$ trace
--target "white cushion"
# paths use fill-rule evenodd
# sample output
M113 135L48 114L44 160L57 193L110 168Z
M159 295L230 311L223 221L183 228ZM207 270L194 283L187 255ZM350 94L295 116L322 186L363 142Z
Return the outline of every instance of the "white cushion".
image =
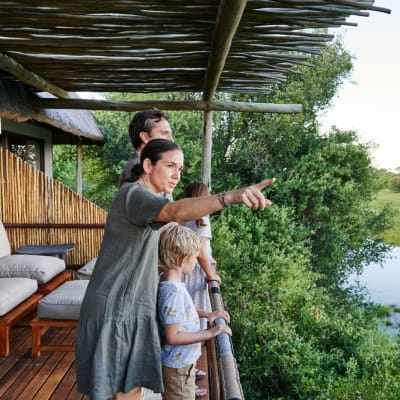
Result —
M97 258L97 257L91 260L76 272L76 275L77 279L84 280L89 280L93 272Z
M37 281L32 279L26 278L0 278L0 316L4 315L10 311L18 305L24 301L37 291L38 287Z
M3 225L1 221L0 222L0 258L11 254L11 250L7 234Z
M23 277L37 280L40 285L47 282L55 276L66 269L65 261L59 258L50 256L30 255L14 254L0 258L0 278L8 278Z
M59 319L78 320L79 318L82 301L89 281L87 280L75 280L66 282L40 300L38 304L38 318Z

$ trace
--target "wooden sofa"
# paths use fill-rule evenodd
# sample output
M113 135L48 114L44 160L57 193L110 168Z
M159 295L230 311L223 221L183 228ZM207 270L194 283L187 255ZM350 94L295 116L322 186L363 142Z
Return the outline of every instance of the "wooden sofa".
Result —
M13 325L23 320L29 320L35 317L38 301L65 282L71 279L71 274L66 271L65 260L56 257L43 255L17 254L11 254L11 250L7 235L1 220L0 223L0 332L0 356L8 356L10 351L10 330Z
M7 357L10 352L10 330L13 325L25 319L29 320L33 318L37 307L38 302L44 295L37 293L37 281L27 278L0 278L0 356Z

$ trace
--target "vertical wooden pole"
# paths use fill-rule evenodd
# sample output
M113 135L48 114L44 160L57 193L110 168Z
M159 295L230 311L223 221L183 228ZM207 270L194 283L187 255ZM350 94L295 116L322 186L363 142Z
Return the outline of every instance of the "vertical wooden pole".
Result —
M212 147L212 111L204 111L203 116L203 125L202 148L202 165L201 178L202 182L208 186L208 187L211 194L211 169Z
M2 133L1 126L1 118L0 121L0 133L1 137L0 140L2 155L3 155L2 160L2 171L1 175L2 183L7 183L7 165L6 161L7 157L6 151L8 150L8 139L7 135Z
M77 154L76 173L77 195L78 194L81 198L82 196L82 186L83 188L82 179L82 143L80 140L77 145Z

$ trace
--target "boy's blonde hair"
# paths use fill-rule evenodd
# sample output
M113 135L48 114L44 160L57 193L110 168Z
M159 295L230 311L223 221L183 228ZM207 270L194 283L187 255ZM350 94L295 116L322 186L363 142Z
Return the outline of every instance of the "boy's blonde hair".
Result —
M159 267L165 271L171 268L178 266L182 258L187 256L191 256L200 251L201 245L201 239L195 232L188 228L173 222L171 222L160 230L159 251Z

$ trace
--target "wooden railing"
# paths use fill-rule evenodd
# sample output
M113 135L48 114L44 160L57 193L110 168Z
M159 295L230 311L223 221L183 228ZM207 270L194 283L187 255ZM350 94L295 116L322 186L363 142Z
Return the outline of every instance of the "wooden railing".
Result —
M209 395L209 400L244 400L244 398L232 342L231 338L226 333L222 333L215 338L207 342L207 347L209 379L210 390ZM213 311L220 311L224 310L223 300L218 283L215 281L209 281L208 286L211 304ZM218 325L225 325L226 321L221 318L217 318L215 322Z
M83 198L59 182L46 175L4 148L0 147L0 218L6 229L12 251L21 246L35 244L46 244L75 243L75 249L68 253L66 261L68 268L76 268L84 264L97 255L101 244L107 212L91 202Z

